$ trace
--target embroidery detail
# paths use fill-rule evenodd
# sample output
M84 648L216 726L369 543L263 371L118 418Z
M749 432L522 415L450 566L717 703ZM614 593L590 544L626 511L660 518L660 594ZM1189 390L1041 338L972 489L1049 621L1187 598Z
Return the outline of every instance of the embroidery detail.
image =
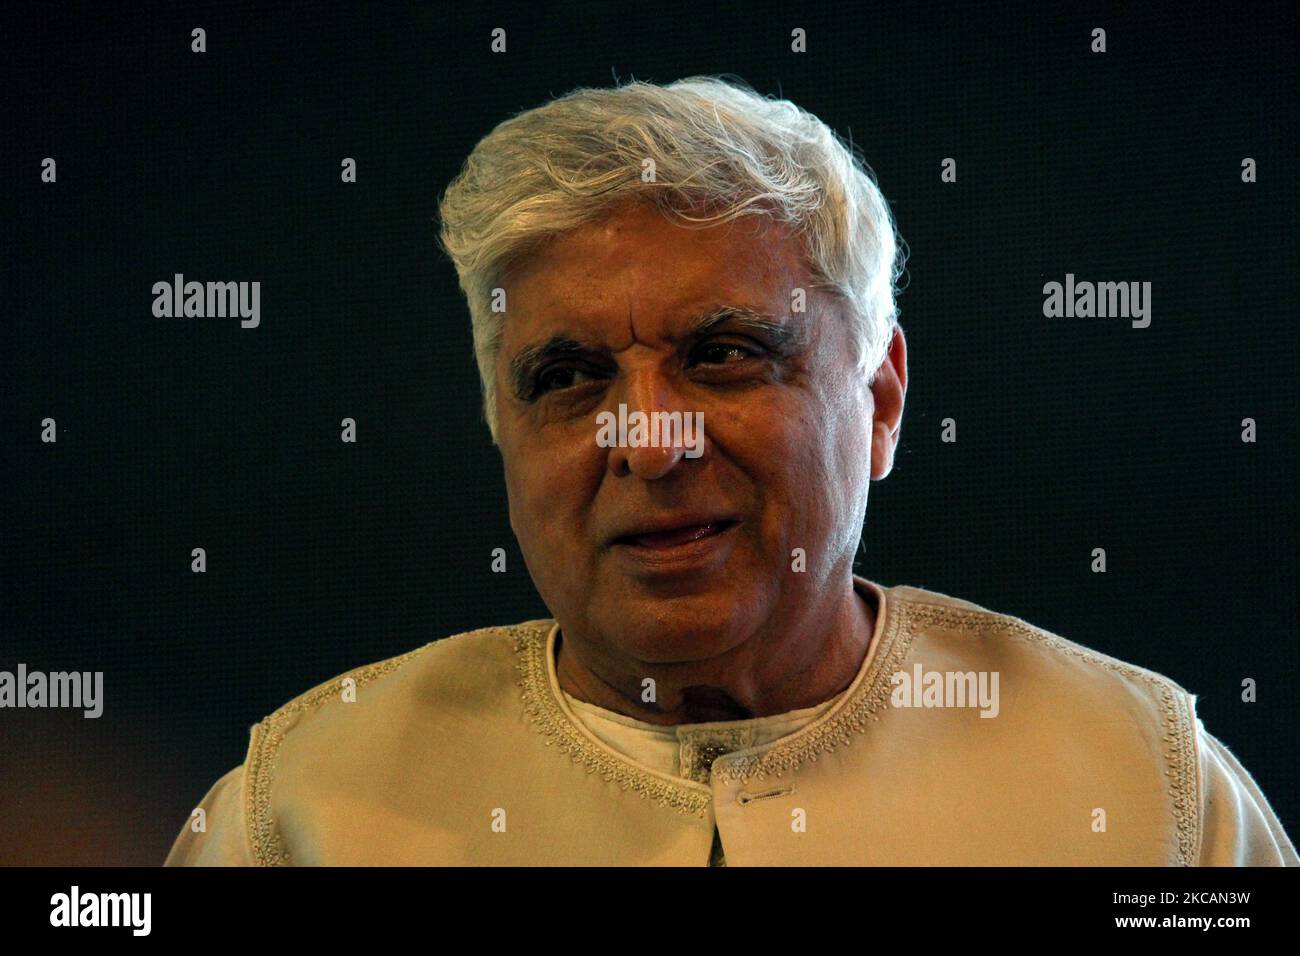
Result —
M679 744L679 767L681 775L698 783L709 785L711 771L714 761L726 754L753 746L754 732L753 727L745 728L684 729L679 726L677 733Z
M1167 679L1157 674L1100 653L1051 634L1011 616L979 611L967 611L909 601L907 605L908 614L927 624L968 631L995 628L1047 646L1060 652L1143 682L1157 691L1164 723L1165 758L1170 766L1164 771L1169 780L1169 791L1178 840L1177 865L1193 866L1199 851L1198 794L1198 777L1192 720L1184 694Z
M396 657L344 673L289 702L254 726L248 765L245 812L253 855L259 866L286 866L290 864L290 855L283 845L271 811L271 791L275 758L283 738L304 712L339 696L339 681L352 676L359 688L395 670L432 645L426 645Z
M863 732L888 703L890 693L889 676L899 670L909 651L913 637L908 602L890 592L885 606L886 622L870 666L865 674L860 674L858 686L850 689L838 706L808 725L773 744L769 749L753 755L740 755L723 760L712 769L715 780L741 782L794 772L805 763L814 761L821 755L851 744L855 734Z
M742 781L790 772L838 746L848 746L855 732L863 732L889 700L889 678L900 666L909 651L912 629L900 626L906 618L907 601L888 595L885 606L886 622L869 668L836 706L809 725L775 743L757 755L722 758L712 766L713 781ZM666 785L613 752L596 746L577 730L555 701L548 677L546 648L551 622L546 622L542 630L530 633L520 630L516 646L520 653L520 684L523 689L525 707L548 736L559 737L561 749L588 766L589 772L597 769L643 796L662 795L666 789L672 793L665 801L681 810L702 815L712 796Z
M530 626L518 625L507 628L514 635L517 654L518 684L521 688L524 708L539 732L547 736L545 743L568 755L573 762L583 764L588 773L599 773L603 779L681 813L704 817L712 798L710 794L664 780L645 771L589 740L562 710L551 691L546 654L547 640L554 621L543 621Z

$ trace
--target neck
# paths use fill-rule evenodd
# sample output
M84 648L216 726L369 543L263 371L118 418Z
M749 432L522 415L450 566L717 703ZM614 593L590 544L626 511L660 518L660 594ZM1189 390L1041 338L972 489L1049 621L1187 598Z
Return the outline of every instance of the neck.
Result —
M850 576L849 583L826 604L771 633L760 633L719 658L682 664L652 665L603 653L581 642L557 638L557 676L561 688L574 698L648 723L667 725L750 719L816 706L846 689L857 675L866 656L876 624L875 598L857 594ZM655 701L642 701L642 678L655 679Z

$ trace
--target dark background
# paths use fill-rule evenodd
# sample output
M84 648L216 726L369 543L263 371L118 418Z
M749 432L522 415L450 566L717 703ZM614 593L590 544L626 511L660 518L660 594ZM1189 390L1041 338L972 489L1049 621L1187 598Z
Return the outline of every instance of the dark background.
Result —
M873 490L859 572L883 584L914 584L971 600L1167 675L1198 695L1201 717L1253 773L1294 838L1300 831L1296 784L1297 562L1297 24L1294 6L1123 8L975 6L924 13L869 4L566 5L217 5L179 12L172 4L3 8L3 348L0 669L105 671L105 713L0 710L0 863L159 863L209 785L244 758L249 726L298 693L343 671L463 630L545 616L508 526L499 457L481 420L467 309L435 240L437 199L475 143L506 116L581 86L727 72L809 109L858 145L873 168L911 251L900 319L909 339L911 383L896 471ZM154 319L151 285L178 272L198 281L261 281L262 326L245 331L236 319ZM1152 281L1152 323L1042 317L1042 284L1070 272L1081 280ZM489 31L507 28L508 53L489 53ZM807 29L809 53L789 52L791 28ZM508 550L510 573L490 573L492 548ZM357 445L338 441L342 417L358 421ZM341 158L358 160L358 183L340 183ZM1108 53L1090 53L1090 29L1107 29ZM58 444L40 443L40 420L57 419ZM939 442L941 419L957 419L958 443ZM940 182L942 158L958 159L958 183ZM58 183L39 181L44 156L58 160ZM194 546L208 551L207 574L189 572ZM1092 548L1106 548L1109 572L1090 572ZM1242 678L1258 680L1258 703L1240 701ZM1239 440L1243 417L1258 421L1258 443ZM194 26L207 29L207 53L189 51ZM1258 160L1258 183L1240 182L1245 156Z

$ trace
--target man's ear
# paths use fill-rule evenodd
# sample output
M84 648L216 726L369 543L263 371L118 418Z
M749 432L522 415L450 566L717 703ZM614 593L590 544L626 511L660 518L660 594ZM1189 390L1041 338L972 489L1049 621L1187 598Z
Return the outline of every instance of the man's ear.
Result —
M906 344L901 327L895 325L886 356L875 375L871 388L874 404L871 443L871 480L880 480L888 476L892 469L894 454L899 438L908 378Z

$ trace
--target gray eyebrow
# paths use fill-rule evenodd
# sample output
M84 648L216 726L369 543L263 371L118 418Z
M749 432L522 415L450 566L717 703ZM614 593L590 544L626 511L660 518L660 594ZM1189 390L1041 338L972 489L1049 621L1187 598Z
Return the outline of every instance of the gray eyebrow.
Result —
M532 372L543 363L553 358L588 354L592 349L575 340L564 336L556 336L545 342L524 348L513 358L510 368L510 380L516 396L522 398L530 393Z
M775 316L745 307L723 306L693 320L689 327L689 335L698 338L703 337L723 325L742 331L749 330L760 334L779 346L787 345L798 337L795 329L789 325L777 321Z

